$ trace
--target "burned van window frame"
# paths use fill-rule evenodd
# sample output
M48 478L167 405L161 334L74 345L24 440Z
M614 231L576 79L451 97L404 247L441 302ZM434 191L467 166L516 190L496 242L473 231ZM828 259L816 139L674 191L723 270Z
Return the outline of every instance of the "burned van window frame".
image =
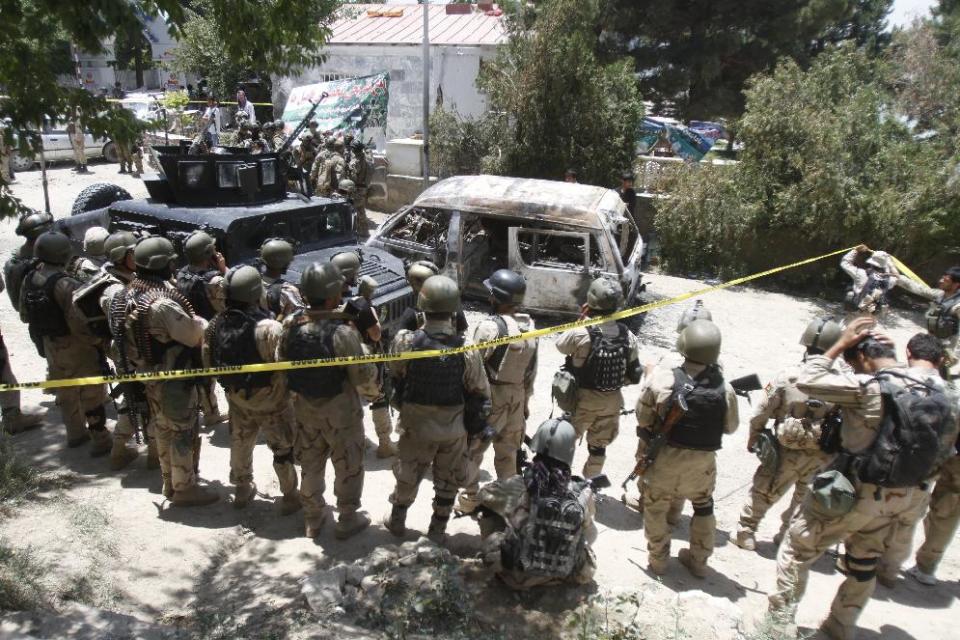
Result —
M383 236L383 240L417 245L428 248L433 251L438 251L445 248L449 234L449 229L452 217L452 211L444 209L425 209L417 207L410 207ZM419 216L422 220L413 237L397 236L398 231L410 228L409 220L414 215ZM434 226L432 236L429 229L422 230L428 224Z
M517 254L524 266L531 268L547 268L567 270L589 270L590 266L590 252L592 235L587 232L580 232L546 229L536 229L524 227L519 227L516 234ZM556 257L556 261L541 260L539 255L531 261L530 251L541 245L542 240L539 236L552 236L555 242L565 239L574 241L584 245L576 249L582 256L580 261L562 260L563 256L546 254L546 257ZM525 246L522 237L531 235L536 238ZM576 269L571 265L577 265Z

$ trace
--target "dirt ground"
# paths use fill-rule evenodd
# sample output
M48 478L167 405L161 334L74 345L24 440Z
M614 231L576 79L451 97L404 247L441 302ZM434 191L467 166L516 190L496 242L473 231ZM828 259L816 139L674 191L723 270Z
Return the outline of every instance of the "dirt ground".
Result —
M335 541L330 527L315 541L303 537L302 516L279 517L271 500L280 493L265 444L254 453L259 498L243 512L231 508L228 475L229 438L226 425L205 431L200 475L224 497L212 508L170 509L161 496L159 472L145 470L143 456L127 470L111 474L104 459L91 459L84 450L66 450L58 412L50 396L31 391L23 394L23 404L46 408L49 426L14 438L16 450L41 469L62 474L63 487L23 506L0 521L0 535L13 547L30 548L47 567L42 579L56 585L83 577L88 603L145 620L171 623L190 616L207 616L213 625L255 611L282 611L297 599L303 575L334 560L353 560L395 539L380 525L347 542ZM613 595L665 588L678 604L711 602L740 620L736 634L750 631L763 613L775 575L773 537L785 499L761 525L757 553L745 552L729 542L758 460L744 449L750 405L740 400L741 426L719 452L719 479L715 494L718 530L709 578L695 581L675 560L676 550L686 545L690 507L676 530L672 566L660 582L648 573L641 517L620 504L620 484L632 467L636 439L633 417L623 417L619 439L610 447L607 470L613 484L598 507L597 575L595 591ZM724 336L722 362L730 378L756 372L764 382L802 355L798 339L809 318L825 312L840 313L839 305L744 287L709 294L705 300ZM931 590L905 576L893 590L880 586L860 620L864 638L923 639L955 637L960 590L960 543L950 549L939 573L942 585ZM77 176L61 165L48 171L53 214L66 216L74 198L83 187L95 181L114 181L137 197L146 195L141 181L116 174L117 165L92 164L90 176ZM22 381L37 379L46 371L4 294L0 298L0 321L15 371ZM831 569L831 557L817 562L797 618L801 628L813 635L842 577ZM641 334L644 361L660 359L672 349L677 318L685 305L674 305L651 312ZM390 512L387 498L394 485L389 461L380 461L368 448L364 508L376 521ZM549 337L541 342L540 368L528 431L551 414L549 382L562 360ZM466 518L451 522L449 548L467 557L479 548L475 522ZM651 274L647 289L660 298L701 288L704 282ZM891 315L887 327L901 347L920 328L918 311L899 311ZM408 516L412 539L427 528L432 491L427 480ZM13 192L31 206L42 207L39 170L19 174ZM639 616L680 630L676 612L650 606ZM19 244L12 221L0 222L0 250L5 256ZM541 598L523 600L533 617L551 610ZM639 388L626 389L626 407L633 408ZM560 632L552 613L546 617L551 636ZM702 637L702 628L673 636ZM582 446L575 463L578 470L587 453ZM836 269L837 264L822 264L807 268ZM368 416L365 425L370 438L375 433ZM475 311L468 316L473 323L483 316ZM334 476L328 474L328 501ZM222 637L236 637L225 627ZM492 474L492 459L484 467Z

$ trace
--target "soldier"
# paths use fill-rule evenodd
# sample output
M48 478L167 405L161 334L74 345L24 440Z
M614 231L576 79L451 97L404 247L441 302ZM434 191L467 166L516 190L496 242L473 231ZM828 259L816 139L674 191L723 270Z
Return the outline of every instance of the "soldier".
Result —
M85 136L83 130L82 124L79 117L79 112L73 117L69 119L67 126L67 132L72 149L75 162L75 166L73 170L78 173L88 173L85 151Z
M536 376L538 342L535 338L482 350L482 356L490 385L491 401L490 425L496 433L492 439L494 451L494 465L498 480L504 480L518 473L518 452L523 444L530 401ZM526 292L526 283L521 275L507 269L499 269L483 282L489 293L494 314L477 325L471 341L476 344L507 336L516 336L534 329L534 323L528 314L518 313ZM478 507L477 493L479 486L478 478L484 455L492 441L473 437L469 442L467 473L464 490L460 495L458 505L460 512L471 513Z
M292 391L297 426L295 455L302 468L302 495L305 523L305 536L317 538L328 516L324 499L326 462L329 458L334 466L335 479L334 488L339 516L334 534L337 539L349 538L367 527L371 519L359 512L364 476L363 462L364 440L361 399L372 400L379 395L376 367L370 363L353 365L298 369L287 372L288 387ZM283 323L283 336L278 352L278 360L300 360L363 355L361 336L349 323L350 317L340 310L344 280L336 265L314 263L304 270L300 284L301 292L309 306L288 316Z
M671 534L667 514L676 498L690 499L694 510L690 525L690 547L679 551L678 559L694 577L703 578L707 575L707 562L713 551L716 522L712 495L716 481L716 451L721 448L723 435L735 433L739 422L737 398L718 365L721 342L720 331L710 320L697 320L690 323L677 338L677 349L684 358L682 365L674 368L659 366L653 369L637 403L638 437L637 460L644 458L655 437L666 432L664 444L649 467L644 476L644 528L647 540L649 569L656 575L665 574L670 551ZM674 407L688 407L679 413Z
M273 464L283 496L280 502L280 515L292 514L301 508L297 474L293 461L293 412L284 372L262 372L220 376L219 381L226 391L231 417L230 439L231 443L230 480L236 487L234 508L245 508L257 493L253 479L253 452L258 436L262 432L273 455ZM277 348L282 336L282 326L260 307L263 286L259 272L253 266L240 266L226 273L227 308L213 319L206 330L203 351L205 366L232 366L276 361Z
M376 281L368 276L363 276L358 283L358 279L361 263L359 255L354 251L344 251L333 256L331 262L338 267L345 280L343 295L345 303L344 311L353 318L353 323L363 338L364 354L383 353L383 332L378 316L370 301L377 285ZM388 400L382 392L387 368L380 362L377 366L379 385L382 391L377 398L371 402L371 416L378 440L377 457L381 459L392 457L396 452L396 446L391 440L392 427Z
M793 487L793 493L790 505L781 515L782 526L773 541L778 546L789 524L792 514L805 498L814 474L831 458L821 450L820 441L825 417L833 411L833 405L812 399L797 389L796 382L803 368L802 362L780 372L772 383L766 386L764 396L751 417L747 448L751 452L759 451L761 463L754 475L750 495L742 510L734 544L752 552L756 547L755 537L758 525L768 510ZM811 320L799 341L807 348L804 358L822 354L836 342L843 328L833 318L825 317ZM770 418L775 420L772 432L765 429Z
M273 142L273 150L278 151L281 149L286 141L285 124L282 120L278 119L273 122L274 127Z
M137 372L141 373L182 369L190 366L196 350L200 348L206 324L205 320L195 314L189 301L171 284L173 263L176 257L171 242L164 237L148 237L139 241L134 249L135 277L123 294L114 296L110 316L114 337ZM198 436L199 390L196 382L189 379L144 382L152 420L163 481L163 495L171 500L174 506L202 506L218 501L217 493L198 485L195 454Z
M20 391L5 391L0 393L0 425L4 434L13 435L39 427L44 423L41 416L30 412L25 413L21 410ZM0 381L4 384L18 384L10 364L9 355L2 334L0 334L0 371ZM3 290L3 282L0 280L0 290Z
M429 277L439 274L439 268L433 263L427 260L418 260L407 268L407 280L413 290L414 296L418 296L423 284ZM423 323L423 314L418 312L416 308L412 306L405 308L398 322L400 328L412 331L419 329ZM460 308L457 312L455 321L457 335L464 335L469 325L463 312Z
M48 231L38 237L34 249L38 264L23 280L19 307L22 320L28 324L30 335L40 355L47 359L49 380L103 375L101 356L93 341L88 339L72 312L72 295L82 284L67 274L64 269L73 252L69 239L60 232ZM68 447L77 447L92 439L90 452L93 457L107 454L111 448L111 435L107 429L105 408L106 394L104 385L86 385L77 387L64 387L56 389L57 404L60 408L66 428Z
M844 411L841 432L842 451L828 472L817 477L810 496L794 515L778 553L776 590L769 596L771 620L780 633L795 633L795 609L804 591L810 566L832 545L844 540L846 553L842 563L847 576L835 596L830 614L819 629L830 638L847 640L856 636L856 621L875 588L877 563L890 525L910 507L914 494L933 469L933 464L955 442L956 424L952 409L929 370L903 367L896 361L893 347L886 336L872 329L873 318L857 318L846 327L837 342L823 355L809 358L797 384L799 390L821 401L837 404ZM891 402L911 413L916 406L902 396L925 397L924 408L937 410L925 415L910 415L906 425L924 424L926 434L910 433L916 445L903 450L891 441L901 419L893 415ZM854 372L848 373L834 368L834 360L842 355Z
M360 139L352 140L352 156L347 162L347 173L355 185L355 190L353 198L353 204L357 214L357 232L363 236L369 235L369 221L366 215L366 198L370 183L370 170L363 143Z
M19 311L21 286L24 278L32 270L36 263L34 255L34 244L39 235L53 228L53 216L48 213L35 211L21 217L16 228L16 234L25 238L25 243L4 263L4 278L8 295L14 309Z
M955 266L947 269L939 279L936 288L926 287L909 278L897 278L897 285L912 293L930 301L930 307L926 314L927 329L929 333L941 340L945 351L945 375L948 379L960 376L960 353L957 348L960 341L960 266Z
M275 125L274 121L268 121L263 124L261 128L263 148L263 152L272 152L276 150L274 145L275 129Z
M184 241L183 246L184 255L188 263L178 271L176 278L176 286L181 295L189 301L194 312L208 322L217 313L225 309L225 291L223 276L226 272L226 263L221 253L216 250L215 240L203 230L193 231ZM203 380L200 394L204 425L208 427L223 423L228 419L228 415L220 412L215 392L215 384L213 379L208 377Z
M300 144L296 151L295 158L297 164L301 171L311 176L310 185L314 184L314 168L317 164L315 159L316 155L311 134L307 133L302 133L299 138Z
M327 156L318 172L316 176L315 191L319 194L328 197L337 192L340 180L345 178L345 162L342 155L343 151L343 141L339 138L335 138L332 143L332 153ZM321 160L318 156L317 163Z
M609 321L596 326L572 329L560 335L555 343L559 352L567 356L565 366L574 371L578 384L576 411L571 420L580 438L585 434L589 456L582 470L583 478L592 478L602 473L606 455L606 449L618 436L620 415L623 408L622 385L639 383L641 372L638 340L623 322ZM581 307L581 318L614 313L622 301L622 293L618 283L599 277L589 287L586 303Z
M420 482L429 469L432 473L435 494L428 536L436 542L442 542L458 490L464 483L468 433L482 430L490 393L480 353L473 351L462 354L395 362L390 369L395 381L394 399L400 403L398 455L393 468L397 486L390 497L392 509L387 528L397 537L405 535L407 510L415 500ZM460 306L460 292L455 282L444 276L432 276L425 281L418 295L418 308L426 315L423 326L415 331L400 330L393 343L395 353L459 347L465 342L455 332L454 317Z
M101 227L93 226L86 231L83 244L84 249L83 254L73 254L65 269L67 274L83 283L88 282L99 273L103 262L103 242L108 234L107 230Z
M276 320L280 322L295 311L305 306L297 287L283 278L293 258L294 252L294 247L289 241L279 238L269 238L260 247L260 259L263 265L262 277L264 288L265 308L274 314Z
M890 263L889 255L882 251L873 251L865 245L859 245L844 255L841 262L841 268L852 280L851 288L847 295L847 303L853 314L851 318L865 314L871 315L882 314L889 305L887 295L897 282L897 269Z
M10 184L15 182L15 175L10 162L11 156L14 151L12 144L13 140L13 135L7 119L4 118L0 120L0 177L5 183Z

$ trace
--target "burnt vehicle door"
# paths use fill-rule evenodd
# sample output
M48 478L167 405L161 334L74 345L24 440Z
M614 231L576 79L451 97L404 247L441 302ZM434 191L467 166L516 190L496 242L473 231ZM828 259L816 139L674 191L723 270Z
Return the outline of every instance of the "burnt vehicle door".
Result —
M566 308L571 313L576 313L578 304L585 300L586 293L593 279L601 274L601 270L591 266L591 234L586 231L572 231L510 227L508 231L508 258L509 268L523 275L527 282L527 292L524 303L524 308L534 312L555 313Z

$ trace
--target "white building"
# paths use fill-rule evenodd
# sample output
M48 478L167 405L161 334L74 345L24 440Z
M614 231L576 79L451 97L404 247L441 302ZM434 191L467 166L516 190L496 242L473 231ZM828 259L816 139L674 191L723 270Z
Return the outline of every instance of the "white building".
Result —
M332 25L332 36L324 50L326 61L319 67L308 69L297 77L273 78L273 102L278 113L282 110L292 87L326 81L389 72L390 77L387 131L368 131L364 136L372 136L378 148L382 150L386 139L405 138L422 131L423 59L422 46L424 5L414 4L345 5L342 17ZM486 100L474 84L483 63L495 57L497 45L507 41L501 11L491 4L438 4L426 5L429 11L430 61L430 110L440 101L447 108L454 108L463 116L478 116L486 109Z

